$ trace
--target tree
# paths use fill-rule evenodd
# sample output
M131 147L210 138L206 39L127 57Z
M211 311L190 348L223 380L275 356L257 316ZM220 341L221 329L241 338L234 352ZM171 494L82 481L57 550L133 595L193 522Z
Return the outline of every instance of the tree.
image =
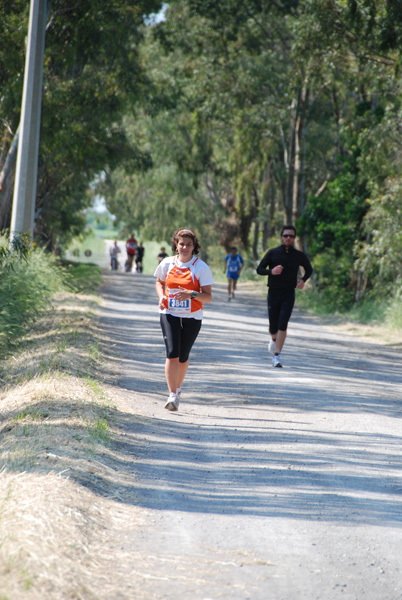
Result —
M161 2L154 0L142 0L134 6L127 0L111 3L104 0L95 0L68 5L60 0L53 0L50 5L49 21L47 27L44 72L44 86L38 184L36 235L51 247L57 237L65 237L74 233L83 226L80 215L89 202L86 190L97 173L124 163L141 165L144 157L127 141L122 124L122 117L144 93L146 78L138 59L138 46L145 15L159 10ZM2 168L6 163L6 156L17 127L21 94L20 86L14 84L21 79L23 60L23 39L26 29L27 16L26 2L2 4L2 27L8 34L6 41L11 41L11 31L16 29L20 34L13 43L20 42L19 50L3 74L4 95L0 106L2 121L9 134L2 144ZM0 190L0 229L8 225L10 216L6 190ZM0 59L5 65L11 54L6 47L1 53ZM10 173L3 170L2 179L10 181ZM13 169L12 161L8 161L7 167Z

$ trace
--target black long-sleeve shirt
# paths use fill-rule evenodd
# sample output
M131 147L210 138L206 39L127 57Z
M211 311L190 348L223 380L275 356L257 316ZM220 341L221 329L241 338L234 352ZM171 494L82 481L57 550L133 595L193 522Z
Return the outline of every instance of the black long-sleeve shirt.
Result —
M256 270L259 275L268 276L268 281L267 285L272 289L292 290L297 286L299 267L302 266L304 270L303 280L307 281L312 274L313 270L310 262L306 254L292 246L287 249L283 244L281 246L268 250L258 266ZM280 264L284 267L281 275L272 275L272 269Z

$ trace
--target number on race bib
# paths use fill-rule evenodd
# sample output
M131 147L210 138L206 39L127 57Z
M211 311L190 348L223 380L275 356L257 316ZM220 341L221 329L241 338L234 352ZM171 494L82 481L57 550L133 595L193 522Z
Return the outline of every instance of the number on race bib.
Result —
M186 314L191 312L191 300L189 299L182 300L180 301L175 298L175 293L179 290L170 290L168 298L168 310L173 314L177 315L181 315Z
M178 301L180 300L175 300L174 298L170 298L169 301L169 308L185 309L189 307L190 305L190 301L188 300Z

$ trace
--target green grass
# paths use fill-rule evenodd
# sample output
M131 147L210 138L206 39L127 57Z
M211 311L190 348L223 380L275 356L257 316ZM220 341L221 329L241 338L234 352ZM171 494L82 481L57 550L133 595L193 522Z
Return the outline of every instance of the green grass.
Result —
M13 255L9 266L0 264L0 353L5 351L26 332L26 327L30 324L44 311L49 308L50 300L55 293L62 288L63 280L62 270L57 265L54 257L47 254L42 250L38 249L29 251L28 255L24 258Z
M388 328L402 330L402 300L400 292L396 292L394 296L388 304L385 311L385 323Z
M104 400L105 398L105 392L102 386L98 380L91 377L86 377L85 381L88 386L92 391L94 393L98 400Z
M102 229L98 228L92 230L94 235L99 238L102 239L116 239L120 236L118 230L110 228L108 229Z
M88 430L91 437L94 442L104 444L108 444L110 440L110 436L108 422L104 419L95 419L92 423L88 425Z
M349 310L341 311L334 311L332 306L327 305L324 299L315 289L311 289L300 291L296 290L296 301L298 306L306 309L332 320L348 321L363 324L381 324L389 330L402 330L402 304L400 296L396 293L393 297L385 299L374 296L365 298L364 300L357 303Z
M85 236L74 239L66 250L68 252L66 256L68 260L84 263L94 263L105 267L107 263L107 256L105 253L105 238L92 231L88 231ZM110 239L115 239L115 231L114 234ZM105 232L102 229L102 234Z
M4 254L3 259L0 263L0 355L5 355L13 345L19 342L29 326L44 312L49 309L52 297L59 291L66 288L74 293L94 294L102 283L102 270L97 264L62 260L61 263L52 255L38 248L34 249L28 245L26 254L10 253ZM59 353L65 348L57 347Z
M102 272L99 266L91 262L85 263L74 261L63 260L62 264L65 268L68 274L67 279L67 286L73 291L77 293L89 293L87 294L95 293L102 282Z

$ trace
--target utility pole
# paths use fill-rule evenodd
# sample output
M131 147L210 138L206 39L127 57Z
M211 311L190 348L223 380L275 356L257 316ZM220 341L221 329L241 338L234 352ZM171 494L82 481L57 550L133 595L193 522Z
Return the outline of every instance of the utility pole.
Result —
M28 44L26 57L20 123L20 128L11 224L11 239L20 234L29 234L33 240L35 205L36 198L41 112L43 73L43 65L47 11L47 0L31 0L30 10Z

